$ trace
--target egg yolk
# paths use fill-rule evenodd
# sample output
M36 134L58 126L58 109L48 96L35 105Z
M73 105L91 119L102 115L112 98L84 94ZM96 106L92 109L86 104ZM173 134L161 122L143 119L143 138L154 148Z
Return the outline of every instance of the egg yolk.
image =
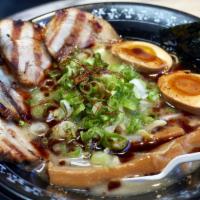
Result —
M156 53L152 48L145 46L140 45L136 45L128 48L122 48L121 51L126 54L140 60L144 62L153 62L160 67L161 66L166 66L166 65L165 61L164 61L158 57L157 57Z
M171 80L169 83L171 88L177 92L183 94L181 95L194 96L200 95L200 78L192 76L189 74L184 74L186 75L182 75L176 76L176 78Z

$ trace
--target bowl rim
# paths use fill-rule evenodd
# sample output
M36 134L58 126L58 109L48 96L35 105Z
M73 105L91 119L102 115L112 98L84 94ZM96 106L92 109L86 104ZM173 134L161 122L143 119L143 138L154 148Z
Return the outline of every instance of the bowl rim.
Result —
M142 6L156 8L166 10L173 12L177 12L183 15L186 15L196 20L200 20L200 17L194 15L183 11L172 8L166 7L161 5L157 5L149 3L146 3L134 2L131 0L85 0L81 0L77 2L74 2L74 0L66 0L57 2L56 1L40 5L23 11L14 14L8 17L13 19L20 20L32 20L43 16L44 17L47 15L53 15L54 12L61 9L73 7L85 6L102 4L114 4L112 5L121 4L126 4Z

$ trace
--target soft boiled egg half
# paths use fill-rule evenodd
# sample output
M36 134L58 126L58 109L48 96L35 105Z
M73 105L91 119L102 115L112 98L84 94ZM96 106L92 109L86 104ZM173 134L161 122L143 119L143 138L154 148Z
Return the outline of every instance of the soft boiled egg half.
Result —
M119 57L123 60L132 64L137 71L145 73L158 73L162 71L168 71L172 66L173 62L172 58L166 51L159 47L153 44L147 42L139 41L122 41L112 45L111 52L115 55Z
M191 73L187 71L178 71L174 73L161 76L158 81L158 85L163 96L167 101L176 107L194 114L200 115L200 75L198 74Z

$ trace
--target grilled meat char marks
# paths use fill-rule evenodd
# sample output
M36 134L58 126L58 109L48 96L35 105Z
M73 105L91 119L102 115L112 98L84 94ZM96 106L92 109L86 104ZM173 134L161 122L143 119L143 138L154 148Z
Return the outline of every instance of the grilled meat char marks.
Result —
M43 43L43 31L41 27L30 22L15 21L9 20L2 20L0 23L0 46L2 55L9 67L11 72L16 76L20 83L27 85L38 85L40 81L44 78L44 71L51 66L51 60L45 47Z
M21 119L26 121L30 118L29 117L28 111L24 103L24 100L22 96L16 91L12 88L6 85L2 82L0 80L0 116L7 120L12 120L16 121Z
M46 45L49 51L54 58L60 61L67 57L74 49L75 47L84 48L93 46L97 41L102 43L107 42L114 40L118 40L120 38L115 31L107 21L95 17L89 13L78 10L79 9L69 8L71 9L62 10L58 11L52 19L48 24L46 28L45 39Z
M40 156L39 152L32 146L31 142L31 138L28 137L27 130L20 128L13 124L9 124L5 122L0 119L0 149L1 159L4 160L20 162L26 161L30 161L30 162L38 160Z

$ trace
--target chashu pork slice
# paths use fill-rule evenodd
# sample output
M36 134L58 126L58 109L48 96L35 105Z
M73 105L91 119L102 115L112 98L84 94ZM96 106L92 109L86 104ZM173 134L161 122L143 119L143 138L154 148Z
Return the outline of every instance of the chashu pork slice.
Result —
M30 118L29 117L28 111L24 102L24 97L10 86L7 85L0 81L0 116L5 119L8 120L12 120L17 121L21 119L26 121Z
M67 57L74 49L74 47L85 48L93 46L96 42L105 43L110 42L115 40L119 40L119 36L110 24L106 21L102 19L96 17L91 14L74 8L62 10L57 11L55 15L52 19L48 24L46 28L45 39L46 45L49 51L54 58L60 61Z
M11 124L4 122L1 118L0 120L0 150L1 160L5 160L17 162L22 162L26 161L31 162L36 161L40 159L40 155L39 153L34 147L31 143L31 137L29 137L27 130L19 127L13 124Z
M170 127L162 133L160 131L157 136L163 138L163 133L170 134L176 136L178 135L181 136L171 141L161 145L151 151L142 153L137 155L133 157L133 159L125 163L123 163L114 167L103 167L99 166L83 167L61 166L56 165L51 162L48 166L48 173L52 184L69 187L80 188L85 188L95 186L102 183L126 177L142 176L150 174L155 174L161 172L164 167L174 158L177 156L193 152L200 148L200 129L197 129L188 134L184 134L184 132L181 128L175 127L172 130Z
M42 28L37 25L30 22L16 21L7 19L0 21L0 45L1 53L3 58L6 62L9 67L10 71L16 76L20 83L27 85L38 85L41 80L43 79L44 75L44 70L50 67L51 63L51 59L50 58L43 42L43 32Z

